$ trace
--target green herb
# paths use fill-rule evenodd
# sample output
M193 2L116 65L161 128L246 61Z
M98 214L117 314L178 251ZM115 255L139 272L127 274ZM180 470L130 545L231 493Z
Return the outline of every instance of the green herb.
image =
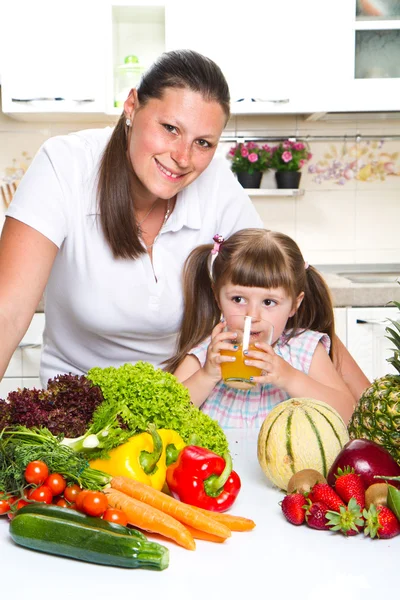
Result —
M225 434L217 422L191 404L188 390L175 376L160 369L155 369L150 363L139 362L134 365L128 363L118 368L112 367L103 368L97 367L91 369L87 374L87 378L100 387L105 399L94 412L92 424L88 432L80 442L84 451L92 456L104 456L104 452L120 444L132 434L147 431L149 423L154 423L157 428L173 429L179 433L187 444L195 434L198 444L222 455L228 450L228 443ZM90 436L96 436L99 443L92 451L87 448L88 441L95 442ZM69 443L67 439L63 443ZM71 446L77 448L76 444Z
M50 472L56 472L61 474L69 481L73 481L86 489L102 489L110 482L111 478L108 474L91 468L85 457L62 444L62 438L54 436L50 431L44 428L37 428L29 429L23 426L5 428L0 434L0 491L19 495L27 484L24 478L24 471L29 462L36 460L41 460L46 463Z

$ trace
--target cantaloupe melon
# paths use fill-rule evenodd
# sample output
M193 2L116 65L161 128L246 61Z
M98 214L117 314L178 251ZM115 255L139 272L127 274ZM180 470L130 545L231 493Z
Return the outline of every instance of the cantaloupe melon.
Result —
M287 484L293 474L303 469L315 469L326 477L330 467L344 445L350 440L345 423L336 410L326 403L308 398L292 398L277 405L267 416L260 430L258 438L258 459L261 467L268 479L280 489L287 490Z

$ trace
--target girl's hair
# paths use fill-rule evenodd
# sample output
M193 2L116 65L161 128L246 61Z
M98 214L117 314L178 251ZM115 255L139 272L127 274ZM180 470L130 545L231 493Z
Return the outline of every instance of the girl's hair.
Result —
M304 291L304 298L297 311L288 321L286 327L290 339L304 330L314 330L329 334L331 341L330 357L333 357L334 329L334 319L332 302L328 286L318 271L311 266L306 265L298 245L289 237L282 233L261 229L245 229L237 232L221 244L219 252L213 264L211 274L209 269L211 252L213 244L202 245L194 249L186 260L183 273L184 312L175 356L166 362L166 370L173 372L192 348L205 340L219 321L221 314L217 301L222 286L229 282L235 285L271 289L282 287L294 303L300 293Z
M145 251L139 239L137 224L131 192L131 180L132 168L127 152L127 138L126 117L123 112L117 123L103 154L99 169L97 193L101 227L115 258L136 258ZM222 108L228 121L230 113L230 98L228 85L220 68L210 59L190 50L177 50L162 54L141 78L137 91L140 107L144 106L152 98L162 99L165 88L186 88L201 93L205 100L218 102Z

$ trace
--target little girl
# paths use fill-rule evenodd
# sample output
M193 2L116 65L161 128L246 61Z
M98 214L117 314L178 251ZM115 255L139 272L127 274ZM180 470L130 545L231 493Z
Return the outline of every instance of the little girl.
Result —
M202 245L192 251L184 266L184 312L177 353L166 365L189 390L192 402L215 419L224 427L260 427L268 412L277 404L291 397L309 397L326 402L336 409L347 423L353 411L355 400L332 363L334 327L334 316L329 290L318 271L306 263L296 243L284 234L262 229L245 229L233 234L227 241L218 235L214 237L215 244ZM219 354L221 350L232 349L232 333L224 331L224 318L237 314L248 315L271 322L274 329L272 345L262 342L255 343L257 350L248 351L246 364L262 369L261 376L252 378L256 385L250 390L231 389L221 379L221 363L236 359Z

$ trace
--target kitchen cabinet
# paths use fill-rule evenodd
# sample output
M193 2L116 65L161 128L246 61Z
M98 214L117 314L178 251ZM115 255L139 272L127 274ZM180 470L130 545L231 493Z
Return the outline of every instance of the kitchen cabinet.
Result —
M381 377L389 373L397 374L397 372L391 364L387 362L387 358L393 356L393 344L387 339L385 330L390 324L389 319L399 320L399 310L395 307L373 307L369 308L347 308L347 347L349 351L355 359L365 374L371 381L376 378Z
M105 5L91 0L63 3L41 0L29 3L19 0L9 3L2 16L1 34L7 53L3 56L2 75L2 102L3 112L20 119L40 117L45 113L59 119L62 114L84 115L87 120L88 115L105 114L105 62L107 47L105 40Z
M228 81L232 100L232 114L256 114L310 112L324 110L320 100L322 95L319 83L319 65L323 63L323 58L317 49L319 40L325 40L326 28L323 35L319 27L315 27L315 11L325 17L325 13L320 9L321 0L309 0L305 3L300 3L296 0L282 0L278 2L255 0L245 10L241 4L224 1L206 1L196 4L173 1L168 3L166 22L166 49L189 48L198 51L213 59L220 66Z
M21 387L32 388L41 388L39 376L41 348L42 344L42 338L45 322L44 313L35 313L28 329L11 359L8 367L0 384L0 398L6 398L9 392L14 391Z
M317 75L325 97L321 101L327 112L378 111L395 111L399 109L400 79L400 4L384 0L376 3L380 8L395 7L387 16L375 16L362 13L360 7L371 3L354 0L338 0L334 3L321 3L319 17L320 29L325 39L320 47L315 43L314 51L320 53L324 67Z

